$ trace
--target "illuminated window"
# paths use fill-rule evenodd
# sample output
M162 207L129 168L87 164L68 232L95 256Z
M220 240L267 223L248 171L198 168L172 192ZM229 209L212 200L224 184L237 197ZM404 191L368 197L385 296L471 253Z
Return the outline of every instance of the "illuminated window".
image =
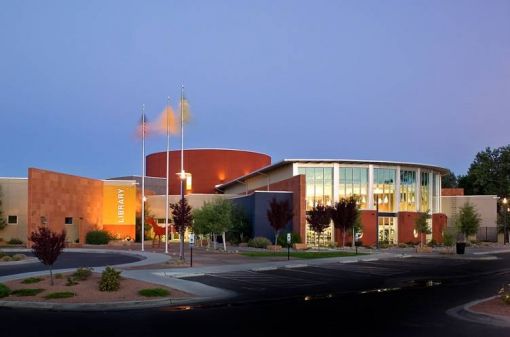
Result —
M430 186L429 177L429 173L427 172L421 172L420 195L420 210L418 211L425 212L426 212L430 210L429 203L429 184Z
M306 209L308 210L312 209L316 205L331 205L333 198L333 168L313 167L300 167L298 170L299 174L305 175L306 179Z
M415 201L416 193L416 172L412 171L402 170L400 173L400 211L416 211L416 199Z
M396 171L395 169L375 168L374 171L374 202L377 202L378 206L380 212L396 212L395 197L395 185Z
M345 198L353 196L359 197L359 204L361 209L367 208L368 196L367 198L368 190L368 168L354 167L340 167L339 170L339 198Z

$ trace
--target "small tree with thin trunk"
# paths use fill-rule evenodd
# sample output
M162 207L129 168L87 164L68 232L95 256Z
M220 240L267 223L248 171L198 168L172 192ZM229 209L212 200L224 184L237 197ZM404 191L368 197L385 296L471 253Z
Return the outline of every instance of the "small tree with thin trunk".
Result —
M415 230L419 233L420 237L420 247L423 247L423 240L424 234L431 234L432 232L428 222L431 216L430 217L429 211L425 212L422 212L418 214L418 216L415 221Z
M329 227L331 222L331 216L328 207L321 205L316 205L313 209L309 211L306 218L308 223L310 227L314 232L317 237L317 247L319 247L321 234L325 231L325 229Z
M33 243L32 248L33 253L43 264L48 266L50 273L51 285L54 284L53 280L52 269L53 265L62 251L65 245L66 233L64 229L60 234L52 231L46 227L39 227L37 231L30 234L30 239Z
M455 219L455 223L458 228L460 233L464 234L465 237L464 240L468 238L469 236L477 233L481 221L480 216L472 204L467 203L462 207L460 208L458 214Z
M0 188L0 230L4 229L7 225L7 223L4 217L2 209L2 199L1 201L2 196L1 185Z
M188 203L186 198L182 198L176 203L170 205L172 212L172 216L174 224L176 229L180 235L180 252L179 256L181 260L184 260L184 235L186 228L191 227L193 221L192 208Z
M274 231L275 235L275 245L277 244L277 240L279 232L293 217L293 213L290 205L288 200L277 201L276 198L273 198L270 203L269 208L267 211L267 218L270 224Z
M357 203L358 199L353 196L346 198L341 198L334 206L329 208L332 220L335 228L342 231L342 246L345 246L345 238L346 232L350 231L355 225L359 216L359 212Z

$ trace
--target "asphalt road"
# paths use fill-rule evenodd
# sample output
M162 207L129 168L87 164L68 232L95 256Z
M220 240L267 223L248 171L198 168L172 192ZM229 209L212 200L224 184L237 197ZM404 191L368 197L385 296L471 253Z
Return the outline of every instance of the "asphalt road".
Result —
M139 257L128 255L105 253L85 253L63 252L59 257L53 267L53 269L60 269L84 267L93 267L122 264L139 261ZM35 263L33 263L14 265L0 266L0 276L16 274L35 271L46 270L48 267L39 262Z
M354 334L358 336L510 336L510 329L500 328L459 320L446 314L446 310L473 300L494 295L502 284L510 279L510 254L501 254L501 259L493 261L473 261L418 259L399 259L351 264L334 263L317 267L293 269L228 273L195 277L191 280L235 290L240 296L231 300L198 306L144 310L87 313L0 309L2 336L157 336L181 334L188 336L260 336L331 335L340 336Z

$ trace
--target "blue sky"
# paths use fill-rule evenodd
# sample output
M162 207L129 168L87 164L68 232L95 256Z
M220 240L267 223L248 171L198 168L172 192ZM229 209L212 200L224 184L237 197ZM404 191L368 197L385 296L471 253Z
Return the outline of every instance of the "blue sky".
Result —
M140 173L140 143L134 136L141 105L145 103L149 119L155 119L170 96L174 104L184 83L194 118L185 131L185 146L241 148L268 153L277 161L284 158L340 158L409 161L433 164L450 168L458 174L465 173L475 154L487 146L496 147L509 144L508 127L510 120L510 1L432 1L146 1L20 1L3 1L0 7L0 123L2 130L0 176L26 176L28 167L37 167L97 178ZM165 149L165 138L153 137L147 143L148 153ZM172 148L179 148L179 137L172 137Z

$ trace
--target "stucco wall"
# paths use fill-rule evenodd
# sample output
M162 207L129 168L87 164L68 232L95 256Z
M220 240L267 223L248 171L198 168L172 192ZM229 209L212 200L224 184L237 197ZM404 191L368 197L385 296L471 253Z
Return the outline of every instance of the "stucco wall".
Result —
M481 218L480 227L496 227L497 215L497 197L489 195L477 195L473 196L441 196L442 204L442 213L446 215L448 219L448 227L454 226L454 219L460 208L464 206L464 204L469 203L475 207Z
M0 200L2 200L2 209L4 217L7 223L7 217L10 215L14 215L18 217L18 224L8 224L4 229L0 231L0 236L5 242L13 238L19 239L25 243L27 240L27 233L28 211L27 205L28 187L28 179L24 178L0 178L0 183L1 191Z

